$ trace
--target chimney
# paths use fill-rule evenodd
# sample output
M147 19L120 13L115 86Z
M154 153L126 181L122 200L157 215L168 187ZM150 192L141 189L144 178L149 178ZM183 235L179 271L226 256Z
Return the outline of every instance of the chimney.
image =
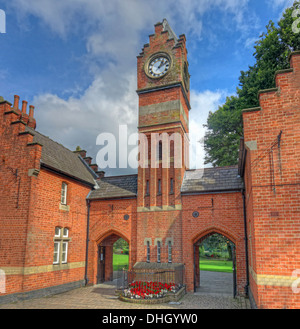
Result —
M98 175L99 179L101 179L105 176L105 172L103 171L97 171L96 174Z
M22 101L22 110L20 119L26 124L28 124L29 118L28 114L26 113L27 109L27 106L28 102L26 101Z
M90 157L84 157L85 162L89 165L91 165L92 158Z
M95 172L99 171L98 170L98 165L96 164L90 164L90 168Z
M22 103L22 114L26 114L27 106L28 102L23 100Z
M15 110L18 110L19 108L19 101L20 97L18 95L14 95L14 106L13 106Z
M86 156L86 151L84 150L75 150L77 151L73 151L73 153L78 154L84 159Z
M34 108L36 108L32 105L30 105L29 108L30 109L29 112L29 117L32 118L34 117Z
M36 121L34 117L34 108L36 108L32 105L30 105L29 108L29 117L28 126L32 128L33 129L37 128L36 127Z

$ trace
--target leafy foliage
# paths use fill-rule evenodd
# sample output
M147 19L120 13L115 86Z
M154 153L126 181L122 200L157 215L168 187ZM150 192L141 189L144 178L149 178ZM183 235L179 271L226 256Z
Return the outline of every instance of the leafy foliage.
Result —
M213 254L216 255L228 254L229 255L228 259L232 259L232 254L231 245L232 243L227 238L220 234L216 233L208 237L203 241L202 242L199 247L200 255L204 255L208 252Z
M276 71L289 68L288 56L291 51L300 50L300 36L292 31L292 25L296 18L292 17L293 10L300 8L300 1L295 1L292 7L288 8L276 26L271 20L266 27L266 32L263 33L256 42L254 56L257 62L246 71L242 71L239 80L239 85L236 96L227 97L225 104L214 112L210 112L205 127L209 128L208 129L204 139L206 155L205 159L205 163L210 163L214 166L225 166L236 165L238 161L239 140L243 133L242 110L248 108L259 106L258 91L275 87L275 81L274 76Z

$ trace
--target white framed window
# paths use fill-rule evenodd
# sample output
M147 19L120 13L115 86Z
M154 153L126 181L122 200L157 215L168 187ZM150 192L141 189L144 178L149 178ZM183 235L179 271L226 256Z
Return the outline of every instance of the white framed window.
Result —
M67 263L68 249L68 242L62 242L62 262L63 264Z
M157 241L157 262L160 263L161 261L161 242L159 241Z
M61 203L62 205L66 205L67 203L67 183L63 182L62 184L61 191Z
M66 264L68 260L68 245L70 240L69 237L69 229L67 228L55 227L54 242L53 264L57 265L62 264Z
M60 242L54 242L54 251L53 264L59 264L60 258L59 260L60 256Z
M61 228L60 227L56 227L55 230L55 237L61 237Z
M172 242L170 241L168 241L168 262L171 263L172 263Z
M150 261L150 243L151 242L147 241L147 263L151 262Z
M63 236L64 238L68 238L69 236L69 229L68 228L64 228L63 231Z

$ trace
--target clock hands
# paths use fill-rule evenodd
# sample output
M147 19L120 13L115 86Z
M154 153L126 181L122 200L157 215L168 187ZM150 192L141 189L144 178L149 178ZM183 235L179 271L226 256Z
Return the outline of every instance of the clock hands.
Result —
M159 69L166 64L167 61L162 60L160 65L158 66L158 70Z
M164 75L168 70L169 68L169 64L170 64L168 59L164 57L156 57L150 62L149 67L149 73L154 77L160 77Z

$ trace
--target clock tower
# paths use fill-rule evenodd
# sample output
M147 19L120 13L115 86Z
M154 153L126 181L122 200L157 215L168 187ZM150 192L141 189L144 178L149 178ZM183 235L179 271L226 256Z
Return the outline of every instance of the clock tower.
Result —
M190 96L188 65L185 35L176 36L165 18L161 23L155 24L155 34L149 35L149 43L144 45L141 53L137 58L137 93L139 97L139 133L143 134L147 149L146 153L140 149L140 155L145 154L145 160L146 165L138 169L137 232L137 261L152 263L182 263L182 254L181 187L185 172L188 166L188 143Z

